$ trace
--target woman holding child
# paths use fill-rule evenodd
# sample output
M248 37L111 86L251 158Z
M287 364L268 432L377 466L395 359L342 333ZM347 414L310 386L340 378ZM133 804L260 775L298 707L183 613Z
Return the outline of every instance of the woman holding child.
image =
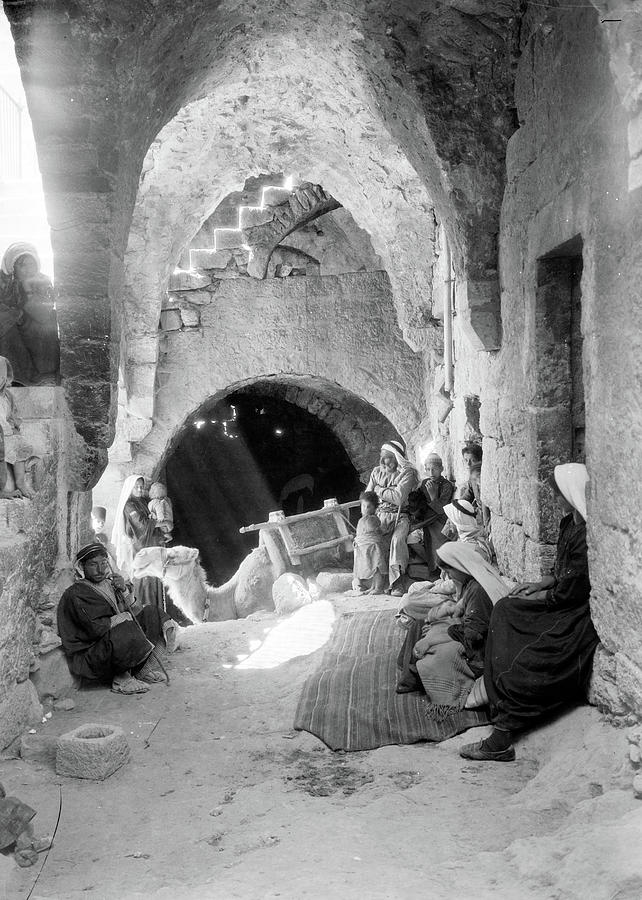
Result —
M132 578L133 559L137 552L146 547L165 546L166 537L148 507L145 497L145 482L142 476L135 474L128 477L123 485L116 511L112 533L112 543L115 549L118 569L128 578ZM165 594L162 581L152 576L134 580L134 594L145 606L153 605L167 611L178 624L192 624Z
M389 591L394 596L403 596L402 577L406 570L409 558L407 542L409 530L409 520L407 504L409 494L418 486L419 480L417 471L405 456L405 449L401 442L393 440L381 445L380 465L373 468L366 490L375 493L379 499L377 514L381 524L381 531L389 543L388 565Z

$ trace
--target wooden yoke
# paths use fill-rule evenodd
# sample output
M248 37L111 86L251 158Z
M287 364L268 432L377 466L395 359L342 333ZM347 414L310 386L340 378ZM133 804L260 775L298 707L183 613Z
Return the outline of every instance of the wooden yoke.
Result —
M302 558L318 551L342 547L346 553L352 551L352 536L349 529L355 530L345 512L360 505L359 500L339 504L336 499L332 498L324 501L324 505L321 509L286 517L282 509L270 512L268 522L244 526L239 529L240 533L259 531L260 545L264 546L268 553L277 577L291 567L301 565Z

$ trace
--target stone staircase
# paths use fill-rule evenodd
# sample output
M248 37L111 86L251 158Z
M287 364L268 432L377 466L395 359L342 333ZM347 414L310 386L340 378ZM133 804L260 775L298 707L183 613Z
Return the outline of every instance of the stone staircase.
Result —
M266 224L272 220L274 208L288 199L294 189L293 180L289 177L280 185L266 184L255 189L255 203L230 205L218 210L217 221L227 222L212 229L211 234L212 246L205 248L190 248L189 253L189 269L203 269L218 268L222 259L221 251L241 250L248 254L250 249L245 242L244 229Z

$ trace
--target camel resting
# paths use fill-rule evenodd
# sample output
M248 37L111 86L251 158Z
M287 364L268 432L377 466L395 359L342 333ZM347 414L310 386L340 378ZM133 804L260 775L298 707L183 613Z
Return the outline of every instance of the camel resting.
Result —
M140 550L133 559L133 578L152 576L161 579L172 600L184 614L196 622L225 620L243 618L260 609L271 610L275 608L271 591L276 577L265 547L254 548L245 558L232 578L220 587L213 587L207 584L205 573L199 561L199 551L195 548L175 546L170 548L162 547L151 547Z

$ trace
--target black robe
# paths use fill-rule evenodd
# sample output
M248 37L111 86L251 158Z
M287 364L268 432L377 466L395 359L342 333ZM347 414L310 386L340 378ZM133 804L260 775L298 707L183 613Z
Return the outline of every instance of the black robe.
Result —
M556 581L543 600L512 596L501 599L493 608L486 648L484 678L494 724L508 730L522 730L534 724L542 717L581 697L585 690L591 671L593 655L599 640L590 617L589 597L590 593L585 522L575 523L571 514L561 521L555 564L552 573Z
M156 607L145 607L136 617L136 621L126 621L111 627L110 618L120 611L126 611L125 604L117 602L117 609L87 579L75 583L63 593L57 610L58 630L71 672L86 679L110 682L114 677L142 665L163 635L162 624L169 618Z

